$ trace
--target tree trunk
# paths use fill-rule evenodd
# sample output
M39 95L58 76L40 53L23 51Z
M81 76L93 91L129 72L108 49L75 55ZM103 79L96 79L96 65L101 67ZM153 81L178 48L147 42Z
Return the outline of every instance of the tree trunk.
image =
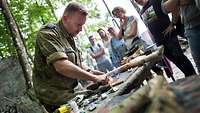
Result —
M104 4L105 5L108 12L112 18L112 21L116 24L119 29L120 27L114 18L109 8L108 7L108 6L105 1L106 0L102 0Z
M27 90L31 88L32 87L31 83L31 79L32 69L29 63L28 62L28 56L27 56L25 47L23 43L22 38L20 34L20 30L18 29L17 24L14 19L8 7L6 0L1 0L1 2L0 2L2 6L2 12L4 16L10 30L12 37L13 42L15 46L18 56L19 61L22 67L22 68L26 82L26 84Z

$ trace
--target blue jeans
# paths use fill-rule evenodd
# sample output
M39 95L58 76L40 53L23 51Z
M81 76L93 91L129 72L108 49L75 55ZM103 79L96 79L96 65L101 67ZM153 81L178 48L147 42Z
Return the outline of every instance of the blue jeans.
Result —
M98 66L99 71L105 72L105 74L108 70L109 71L113 70L113 67L111 63L108 59L104 60L103 62L99 63L97 63L97 68Z
M198 70L199 73L200 71L200 25L198 26L197 26L191 29L187 30L186 31L186 35L189 41L189 45L191 49L191 51L193 58Z

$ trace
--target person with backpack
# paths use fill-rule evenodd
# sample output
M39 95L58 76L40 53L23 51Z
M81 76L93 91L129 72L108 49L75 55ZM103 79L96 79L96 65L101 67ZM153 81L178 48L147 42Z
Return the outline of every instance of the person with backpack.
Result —
M95 38L91 35L90 37L89 35L89 40L91 45L89 49L89 51L88 51L92 58L94 58L97 64L98 70L104 72L110 71L113 70L113 66L107 57L105 53L104 47L98 43L97 44Z

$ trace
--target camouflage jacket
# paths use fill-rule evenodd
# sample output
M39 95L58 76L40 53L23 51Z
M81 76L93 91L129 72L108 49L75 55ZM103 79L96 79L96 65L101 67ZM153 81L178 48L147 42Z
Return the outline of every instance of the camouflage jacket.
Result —
M33 83L36 94L40 101L46 104L53 105L60 105L65 103L74 96L74 87L76 87L78 83L76 79L69 78L62 75L57 72L56 71L52 64L54 62L61 59L67 59L73 63L77 65L80 58L73 37L65 30L63 25L61 21L59 21L56 25L52 24L49 24L41 28L38 33L36 38L35 55L34 62L33 79Z

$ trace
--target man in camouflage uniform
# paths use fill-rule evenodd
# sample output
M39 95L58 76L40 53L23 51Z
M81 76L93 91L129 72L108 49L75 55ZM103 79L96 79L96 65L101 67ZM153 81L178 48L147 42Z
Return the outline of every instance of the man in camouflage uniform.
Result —
M63 15L60 21L56 24L49 24L41 28L37 34L35 52L33 82L34 87L36 94L40 101L47 109L50 112L54 111L58 106L67 103L67 101L74 97L74 88L78 85L77 79L89 80L94 82L98 82L109 83L111 79L101 72L93 70L89 72L88 68L85 66L81 66L80 57L74 41L74 37L82 30L82 26L84 25L86 20L87 12L84 7L77 3L69 3L65 10Z

